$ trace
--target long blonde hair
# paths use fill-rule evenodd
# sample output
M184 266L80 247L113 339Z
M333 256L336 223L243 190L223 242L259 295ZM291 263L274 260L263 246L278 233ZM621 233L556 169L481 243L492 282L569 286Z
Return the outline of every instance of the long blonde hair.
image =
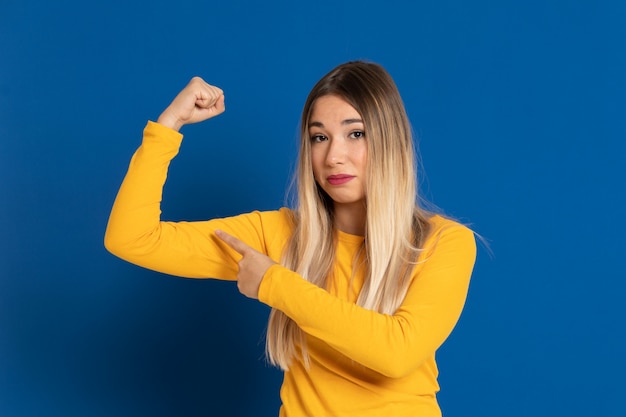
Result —
M333 201L314 180L311 162L311 142L308 131L310 116L317 99L328 94L341 97L356 109L363 119L368 149L366 192L367 215L364 244L365 279L357 301L358 306L385 314L393 314L405 298L410 281L410 276L429 230L429 213L417 204L417 189L415 151L410 126L402 100L393 79L380 65L359 61L341 64L323 77L312 89L305 103L301 120L301 138L296 178L297 188L297 206L294 211L294 230L283 254L282 264L299 274L306 280L322 288L328 288L328 279L332 272L336 244L335 237ZM308 365L308 356L304 335L296 323L279 310L273 309L269 319L266 341L266 352L270 362L286 371L300 348L301 359Z

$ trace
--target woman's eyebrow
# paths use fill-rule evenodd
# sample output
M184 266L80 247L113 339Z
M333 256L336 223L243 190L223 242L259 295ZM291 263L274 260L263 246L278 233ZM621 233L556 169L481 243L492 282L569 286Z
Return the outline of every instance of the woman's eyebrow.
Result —
M350 119L346 119L341 122L342 125L346 125L358 123L363 124L363 123L362 119L354 118ZM323 123L318 121L310 121L308 125L309 128L313 127L317 127L321 128L325 127Z

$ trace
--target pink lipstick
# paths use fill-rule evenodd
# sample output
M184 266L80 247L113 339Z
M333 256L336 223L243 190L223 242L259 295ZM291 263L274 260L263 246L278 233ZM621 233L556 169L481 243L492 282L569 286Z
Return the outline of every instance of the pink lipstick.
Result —
M331 175L327 177L327 181L332 185L340 185L344 184L348 182L354 178L354 176L345 174L338 174L336 175Z

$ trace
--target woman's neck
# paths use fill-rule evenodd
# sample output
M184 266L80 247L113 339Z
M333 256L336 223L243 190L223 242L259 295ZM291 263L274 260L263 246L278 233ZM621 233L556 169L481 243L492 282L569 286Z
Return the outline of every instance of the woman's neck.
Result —
M361 201L356 203L348 204L339 204L335 203L334 208L334 223L336 228L341 231L349 234L363 236L365 235L366 215L366 207Z

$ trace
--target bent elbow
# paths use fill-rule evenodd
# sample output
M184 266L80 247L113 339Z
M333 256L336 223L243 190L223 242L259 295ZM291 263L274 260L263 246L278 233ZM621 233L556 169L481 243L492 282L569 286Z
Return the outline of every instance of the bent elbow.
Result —
M122 257L122 249L123 245L120 239L113 233L107 229L104 236L104 246L107 251L116 256Z
M122 259L126 259L129 254L131 247L128 236L125 234L108 226L104 236L104 246L108 252Z

